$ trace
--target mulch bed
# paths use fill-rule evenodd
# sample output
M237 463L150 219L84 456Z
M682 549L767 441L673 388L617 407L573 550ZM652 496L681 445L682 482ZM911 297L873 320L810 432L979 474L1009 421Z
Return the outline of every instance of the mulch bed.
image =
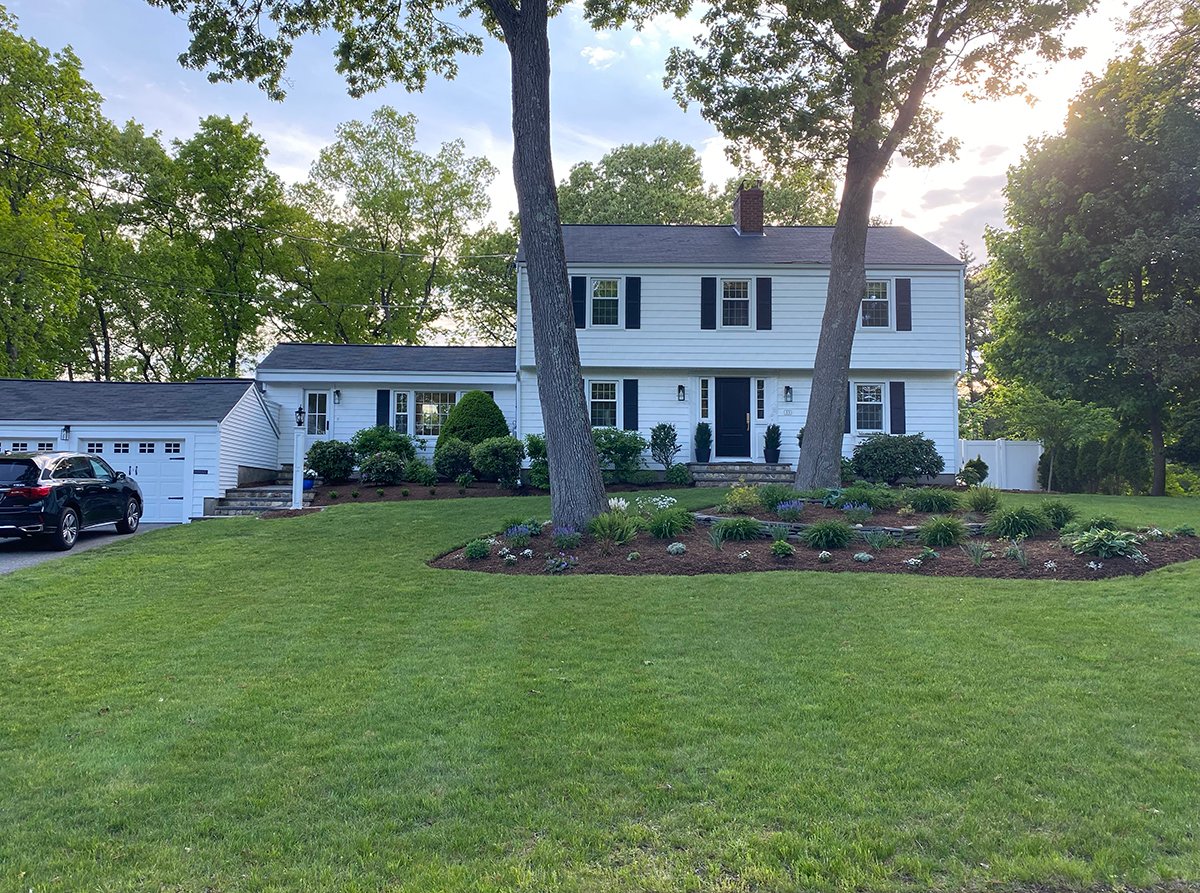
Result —
M536 488L525 488L518 490L499 488L497 484L488 482L477 482L465 490L461 489L453 482L441 482L434 486L411 483L381 487L353 482L331 485L322 484L312 488L314 505L332 505L350 503L366 503L488 497L531 496L548 496L550 491ZM624 484L605 485L605 493L637 492L645 490L655 492L683 488L678 485L657 483L647 486ZM331 491L337 493L336 499L330 496ZM403 490L408 490L408 496L403 495ZM352 496L356 490L359 496Z
M905 516L897 514L895 510L882 510L874 513L863 523L863 527L918 527L931 517L937 516L952 516L972 520L971 514L960 511L937 513L916 513ZM815 501L806 501L805 507L795 523L807 525L828 520L847 521L847 514L839 508L824 506ZM753 515L760 520L768 522L782 521L776 513L761 509L755 509ZM986 521L986 515L977 515L972 518L977 521ZM708 511L713 514L722 514L713 509Z
M921 545L908 542L876 552L871 563L855 562L854 553L868 550L864 542L852 542L847 549L833 550L831 562L820 563L817 551L792 541L797 551L793 557L779 559L770 555L770 540L743 542L727 541L719 552L708 539L708 528L702 526L670 540L658 540L645 531L612 554L604 554L598 544L589 537L567 553L579 560L569 574L649 575L690 575L788 570L812 570L838 572L890 573L938 577L977 577L1003 579L1095 580L1128 575L1139 575L1168 564L1200 558L1200 538L1191 537L1147 542L1140 547L1150 560L1144 564L1124 558L1100 559L1090 556L1077 556L1060 544L1056 535L1031 538L1024 543L1028 561L1024 569L1017 560L1003 557L1005 544L993 541L996 557L984 560L978 568L957 546L938 549L940 557L913 568L903 562L920 554ZM460 548L429 562L432 567L522 575L544 575L546 556L559 554L547 531L530 542L533 558L520 558L515 565L505 565L498 552L505 542L499 537L488 559L467 560ZM672 540L686 544L687 552L679 556L667 554L666 547ZM1087 567L1089 561L1101 563L1099 570ZM1045 561L1055 561L1057 568L1046 569ZM638 560L627 560L630 552L638 552Z

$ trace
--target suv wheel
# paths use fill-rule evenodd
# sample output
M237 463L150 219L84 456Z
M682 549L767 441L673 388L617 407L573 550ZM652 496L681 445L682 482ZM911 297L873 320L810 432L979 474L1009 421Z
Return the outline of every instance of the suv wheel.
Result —
M139 526L140 522L140 507L136 499L128 499L128 501L124 515L121 521L116 522L116 528L119 533L124 534L130 534L135 533Z
M59 518L57 531L51 535L51 540L54 547L60 550L70 550L75 544L78 537L80 524L78 513L72 508L65 508Z

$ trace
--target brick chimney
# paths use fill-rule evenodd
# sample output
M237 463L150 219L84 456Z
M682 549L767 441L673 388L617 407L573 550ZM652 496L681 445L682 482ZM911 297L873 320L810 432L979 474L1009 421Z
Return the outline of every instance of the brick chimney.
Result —
M763 193L761 189L761 180L757 180L753 186L748 188L740 184L732 205L734 228L737 233L744 236L755 235L762 236L764 232Z

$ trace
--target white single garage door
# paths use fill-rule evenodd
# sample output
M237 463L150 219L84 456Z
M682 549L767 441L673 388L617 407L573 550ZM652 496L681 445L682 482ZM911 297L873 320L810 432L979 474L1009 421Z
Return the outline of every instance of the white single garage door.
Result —
M99 454L117 471L125 472L139 484L144 500L142 520L149 523L180 523L186 520L189 493L187 487L185 444L183 440L106 440L85 442L84 452Z

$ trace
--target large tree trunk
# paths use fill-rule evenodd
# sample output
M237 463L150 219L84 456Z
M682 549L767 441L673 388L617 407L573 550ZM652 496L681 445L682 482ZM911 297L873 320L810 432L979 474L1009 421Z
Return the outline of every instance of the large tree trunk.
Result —
M523 249L528 273L538 388L545 429L553 518L557 524L581 527L606 509L606 501L585 398L551 156L550 129L550 66L546 0L523 3L505 31L511 57L515 179Z
M832 238L831 265L826 304L814 365L802 451L797 464L796 485L799 490L840 486L842 450L852 345L865 287L865 247L876 178L867 161L851 153L847 166L845 185Z
M1165 496L1166 474L1166 460L1162 414L1158 406L1153 406L1150 412L1150 427L1152 466L1151 496Z

